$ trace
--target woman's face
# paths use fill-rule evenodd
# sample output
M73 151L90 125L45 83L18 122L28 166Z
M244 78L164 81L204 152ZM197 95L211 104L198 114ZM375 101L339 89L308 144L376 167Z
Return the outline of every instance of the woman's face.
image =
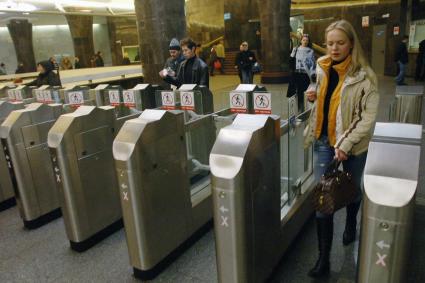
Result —
M309 43L309 38L305 36L303 38L302 36L301 44L303 47L307 47Z
M352 44L346 34L346 33L338 29L335 29L328 32L326 40L327 49L328 53L333 61L343 61L351 52L352 46L353 48Z

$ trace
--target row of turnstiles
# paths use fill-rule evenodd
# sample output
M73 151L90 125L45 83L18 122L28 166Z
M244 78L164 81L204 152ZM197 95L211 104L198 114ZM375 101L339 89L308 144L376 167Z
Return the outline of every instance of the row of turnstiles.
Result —
M137 278L152 279L186 248L209 229L214 218L217 258L218 278L220 282L263 282L269 277L280 258L313 212L310 202L314 181L312 176L303 184L305 188L288 207L281 207L281 137L288 128L297 126L272 115L233 114L231 109L213 112L213 95L207 88L194 85L184 85L177 91L163 90L157 85L141 84L130 90L123 90L120 86L101 85L91 90L85 87L62 89L47 87L36 89L19 87L6 90L7 98L0 102L0 136L3 149L0 153L0 203L5 206L16 200L25 228L34 229L62 215L68 239L73 250L83 252L124 225L131 265ZM386 279L378 282L401 282L403 278L412 218L419 160L421 127L416 125L396 124L378 124L365 171L365 202L363 216L358 278L358 282L371 282L375 279ZM236 89L243 99L254 99L256 92L266 93L265 89L258 86L241 85ZM401 170L396 162L387 161L385 166L376 166L381 155L395 159L403 157L413 170ZM373 260L377 253L374 240L388 252L377 264ZM231 106L236 92L232 92L229 97ZM382 190L386 190L386 198L382 198ZM304 112L298 117L307 117Z

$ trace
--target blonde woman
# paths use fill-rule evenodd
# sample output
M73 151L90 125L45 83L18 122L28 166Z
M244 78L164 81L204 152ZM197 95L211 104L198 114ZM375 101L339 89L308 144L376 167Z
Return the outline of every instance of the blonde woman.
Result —
M345 230L343 236L343 244L348 245L354 241L356 236L356 217L360 206L361 196L361 181L369 143L375 122L379 99L377 88L376 76L366 61L358 38L351 24L343 19L331 24L326 30L325 37L327 48L327 55L320 58L317 63L317 86L316 90L307 91L307 99L314 104L308 126L306 130L306 147L314 142L315 159L314 164L314 172L317 179L324 173L328 164L334 159L341 161L345 172L351 173L359 192L357 199L346 208L347 213ZM316 212L316 218L319 247L319 258L314 267L308 274L312 277L318 277L327 276L330 271L330 263L329 259L333 236L333 215L326 215Z

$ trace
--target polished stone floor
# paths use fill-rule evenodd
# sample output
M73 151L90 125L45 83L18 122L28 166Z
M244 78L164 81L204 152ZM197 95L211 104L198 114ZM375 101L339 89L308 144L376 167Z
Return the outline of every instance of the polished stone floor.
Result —
M62 219L56 220L38 229L32 231L24 230L17 208L15 207L0 213L0 282L133 282L132 270L129 263L124 231L119 231L84 253L77 253L70 250L66 236ZM315 262L317 250L314 222L311 218L305 225L302 231L282 259L275 272L270 279L271 282L336 282L340 283L355 282L355 260L358 241L347 247L342 247L342 234L344 227L344 211L339 211L335 217L335 234L332 251L332 270L331 277L322 281L314 281L305 275ZM217 282L215 255L214 235L212 229L183 254L152 282ZM408 282L425 282L425 210L424 206L418 206L415 221L412 244L412 249L408 265ZM382 77L380 81L381 104L378 121L386 121L388 116L388 106L394 95L394 85L391 77ZM237 85L237 77L227 76L215 76L212 80L212 89L215 96L222 96L220 103L224 106L226 102L226 93ZM282 85L267 86L270 90L282 94L282 106L285 102L286 86ZM420 190L425 186L422 181ZM424 158L420 166L423 168Z

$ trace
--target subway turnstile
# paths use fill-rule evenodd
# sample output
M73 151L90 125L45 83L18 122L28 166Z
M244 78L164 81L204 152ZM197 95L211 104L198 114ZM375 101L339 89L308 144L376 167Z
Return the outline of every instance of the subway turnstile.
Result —
M415 203L415 196L418 185L418 178L422 133L422 125L392 123L377 123L374 134L370 145L364 173L364 194L358 266L357 282L386 282L390 283L406 282L406 275L411 236L413 232L413 222Z
M258 282L264 282L268 279L279 260L313 212L311 202L313 178L311 174L306 180L306 190L295 197L293 202L287 207L281 205L281 162L280 145L281 135L288 131L287 123L282 124L278 116L239 114L231 125L220 130L210 156L210 163L212 178L212 192L218 276L219 282L239 282L243 283Z
M190 243L204 233L212 216L210 181L209 175L203 176L191 184L188 163L188 156L185 126L191 128L200 122L193 121L190 125L185 125L184 111L145 110L139 118L126 121L113 143L113 151L119 183L121 203L130 261L136 277L146 279L154 277Z
M17 188L15 195L23 222L25 227L32 229L36 228L61 215L59 205L58 192L56 188L55 178L51 164L49 151L47 144L47 136L48 132L56 120L63 112L63 104L52 104L48 105L39 103L31 103L23 110L17 110L12 112L3 123L0 128L0 134L2 145L6 150L4 154L10 156L11 162L11 166L15 173L17 184Z
M93 106L81 106L74 113L62 115L51 129L48 136L48 144L51 150L51 156L53 163L67 235L72 249L79 251L84 251L122 227L121 210L118 185L112 152L112 143L115 136L118 132L125 119L134 118L140 113L117 119L114 107L106 106L97 108Z
M14 197L14 192L16 184L16 180L14 176L14 173L11 167L10 156L6 156L4 149L7 149L2 147L0 151L0 211L1 211L15 205L16 201ZM0 101L0 125L12 111L24 108L24 104L20 102L14 102Z

